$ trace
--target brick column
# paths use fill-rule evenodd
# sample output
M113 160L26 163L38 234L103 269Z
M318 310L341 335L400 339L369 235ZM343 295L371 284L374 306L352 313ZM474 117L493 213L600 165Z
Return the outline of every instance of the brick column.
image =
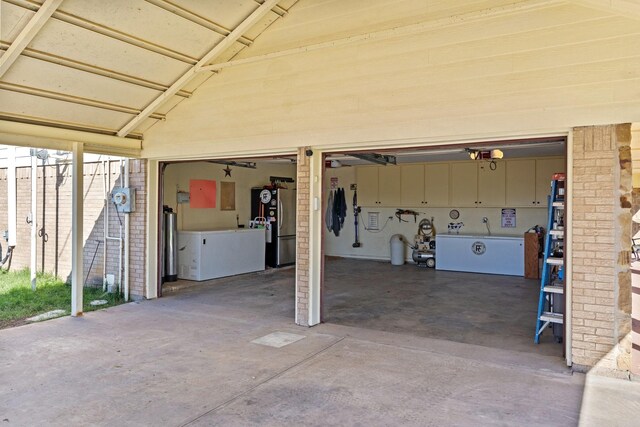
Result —
M129 164L130 172L130 187L136 189L136 201L135 212L130 214L129 248L129 289L131 299L135 300L147 297L146 292L146 275L145 268L146 246L146 230L147 190L146 186L147 170L147 161L140 159L131 159Z
M309 326L309 240L310 230L309 226L310 206L310 159L304 154L308 147L298 149L297 158L297 194L296 255L296 313L295 318L296 324L303 326Z
M631 187L632 183L630 149L630 124L604 126L582 127L573 129L573 144L569 148L573 155L573 204L572 217L573 237L571 242L573 275L571 284L572 296L572 326L571 331L573 364L578 369L585 369L596 366L600 368L627 371L630 365L630 351L631 277L629 267L631 227Z

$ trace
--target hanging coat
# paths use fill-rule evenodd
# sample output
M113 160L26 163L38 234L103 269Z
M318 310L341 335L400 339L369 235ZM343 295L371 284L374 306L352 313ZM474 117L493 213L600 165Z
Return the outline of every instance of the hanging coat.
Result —
M347 215L347 205L345 196L345 192L344 188L340 188L340 219L341 229L344 225L345 219Z
M340 189L337 189L334 195L333 205L332 212L332 229L335 236L339 236L341 227L340 216L339 217L341 203L340 200Z
M332 231L333 207L334 209L334 191L330 189L329 193L326 212L325 215L325 222L326 226L329 231Z

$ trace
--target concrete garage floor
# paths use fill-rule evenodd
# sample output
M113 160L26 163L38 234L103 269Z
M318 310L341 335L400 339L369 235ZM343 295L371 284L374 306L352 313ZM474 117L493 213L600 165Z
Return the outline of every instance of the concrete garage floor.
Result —
M554 342L550 328L544 331L539 346L533 343L539 293L539 281L520 277L440 271L433 269L419 268L412 264L394 266L387 262L339 258L328 259L325 266L324 321L331 323L436 338L491 347L557 356L558 363L562 363L563 346Z
M58 425L178 426L191 425L470 425L636 425L640 399L638 383L573 373L555 363L549 363L548 356L333 324L304 328L293 325L293 271L271 274L258 274L214 281L156 300L122 305L76 318L68 317L0 331L0 419L5 426ZM277 331L305 337L279 349L251 342Z

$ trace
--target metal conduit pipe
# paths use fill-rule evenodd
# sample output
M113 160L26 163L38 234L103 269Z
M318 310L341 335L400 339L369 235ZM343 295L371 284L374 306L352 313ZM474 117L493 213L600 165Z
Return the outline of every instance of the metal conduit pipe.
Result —
M122 244L123 240L122 236L123 228L122 224L119 225L119 237L109 235L109 228L110 208L111 202L110 198L111 184L111 159L106 161L107 165L106 180L107 184L104 191L105 203L104 217L105 229L105 236L104 243L105 241L104 258L104 280L106 285L106 275L107 277L106 268L107 250L106 248L109 240L118 242L119 247L118 270L118 284L117 282L118 292L122 292L122 268L123 246ZM123 181L122 172L122 165L121 168L120 184L122 185ZM120 160L121 166L122 164L122 160Z
M37 156L34 148L31 151L31 211L30 215L31 237L30 247L31 251L30 268L30 281L32 290L36 291L37 250Z

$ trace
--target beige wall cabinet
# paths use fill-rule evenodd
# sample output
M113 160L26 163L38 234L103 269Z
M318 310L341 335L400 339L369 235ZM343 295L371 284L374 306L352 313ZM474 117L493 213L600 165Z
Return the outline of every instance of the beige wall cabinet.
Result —
M412 164L410 165L404 165L400 167L401 171L401 204L406 207L413 207L425 205L425 165L419 164Z
M378 206L378 167L372 166L368 166L366 167L357 167L356 174L358 204L362 206Z
M478 196L476 206L481 207L505 207L505 202L506 183L505 174L506 169L504 161L499 161L492 163L485 161L477 162L478 172Z
M506 161L506 206L511 207L547 207L547 197L550 192L550 184L553 174L565 171L565 159L561 158L545 158L535 160L519 159Z
M451 164L451 202L452 206L464 207L505 207L505 193L506 189L505 180L505 167L504 162L495 162L495 169L491 169L489 162L481 161L469 162L455 163Z
M401 166L401 205L408 207L418 207L422 206L435 207L449 207L449 163L428 163L426 164L419 164L405 165Z
M400 205L401 197L401 171L399 166L365 166L357 168L356 173L358 196L358 203L362 206L383 206L396 207Z
M424 182L425 205L432 207L449 207L450 203L450 176L449 171L450 165L447 163L434 163L425 165Z
M406 207L545 207L551 179L554 172L565 172L565 160L561 158L543 158L539 159L524 159L502 160L495 162L495 168L491 169L491 163L487 161L471 161L444 163L409 164L400 166L367 166L357 167L358 196L359 204L363 206Z
M522 159L516 160L506 160L506 206L511 207L533 207L537 206L536 201L536 160Z
M460 163L451 163L451 204L455 207L473 207L477 206L478 196L478 165L474 162L464 162Z
M547 197L550 193L550 184L554 173L565 172L566 168L566 161L562 158L549 158L547 159L542 159L536 160L536 172L535 177L536 185L535 198L536 206L547 206Z

